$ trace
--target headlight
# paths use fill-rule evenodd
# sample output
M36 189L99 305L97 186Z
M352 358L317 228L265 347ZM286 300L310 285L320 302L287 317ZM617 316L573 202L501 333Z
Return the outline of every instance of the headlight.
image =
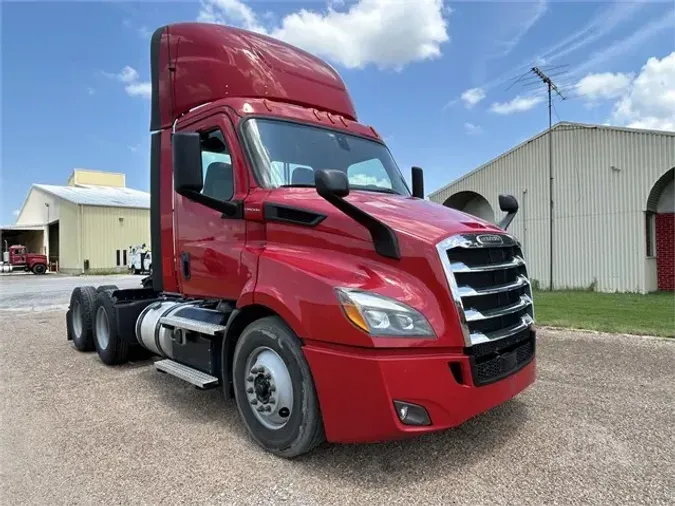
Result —
M336 292L341 305L347 318L358 327L373 336L414 337L424 336L429 337L435 337L434 333L424 316L414 309L393 299L372 293L353 289L337 288Z

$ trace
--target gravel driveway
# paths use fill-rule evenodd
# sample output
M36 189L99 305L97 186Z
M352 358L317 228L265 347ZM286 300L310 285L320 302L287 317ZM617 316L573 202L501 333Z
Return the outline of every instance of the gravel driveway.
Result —
M675 341L540 330L537 384L512 401L453 430L408 441L373 445L326 445L295 461L285 461L262 451L247 437L233 402L224 400L220 390L200 391L172 377L157 373L148 361L108 369L95 354L76 352L65 339L64 312L21 313L0 311L1 398L0 465L1 472L0 501L4 504L293 504L592 504L672 504L675 499Z

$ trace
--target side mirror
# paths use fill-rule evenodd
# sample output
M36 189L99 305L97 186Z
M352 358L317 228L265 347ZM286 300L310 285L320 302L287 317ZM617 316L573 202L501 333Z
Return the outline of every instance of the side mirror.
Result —
M201 156L201 149L200 134L192 132L177 132L172 135L172 151L174 178L174 188L177 193L186 196L192 194L201 192L203 185L203 174Z
M349 194L349 182L346 173L338 170L331 169L315 170L315 185L317 193L324 198L331 196L342 198Z
M424 189L423 172L422 168L418 167L412 167L411 171L412 185L412 195L417 198L424 199Z
M514 218L517 213L519 208L517 200L514 196L510 195L503 194L499 196L499 204L501 211L506 212L506 216L501 220L498 226L504 230L506 230Z
M499 195L499 205L502 212L511 213L517 213L519 206L517 200L514 196L502 194L503 195Z

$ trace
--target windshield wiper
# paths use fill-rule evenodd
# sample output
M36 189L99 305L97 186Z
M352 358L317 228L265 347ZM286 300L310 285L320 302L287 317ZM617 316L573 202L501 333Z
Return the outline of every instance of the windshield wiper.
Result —
M402 195L396 191L392 189L381 187L372 187L354 186L350 186L350 189L368 191L398 195Z
M354 190L369 191L388 194L401 195L400 193L394 190L389 188L370 186L362 186L350 185L350 189ZM294 183L292 184L286 184L278 186L281 188L315 188L315 184L303 183Z

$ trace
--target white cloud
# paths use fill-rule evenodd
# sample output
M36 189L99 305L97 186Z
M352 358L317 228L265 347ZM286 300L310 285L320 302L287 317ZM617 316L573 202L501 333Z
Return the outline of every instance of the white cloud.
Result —
M129 96L139 96L150 99L152 90L151 83L149 82L135 82L125 86L125 90Z
M149 39L152 35L152 31L150 30L145 26L140 26L142 27L138 28L138 33L141 38L144 38Z
M481 134L483 130L480 126L468 122L464 124L464 125L466 133L470 135L476 135Z
M479 87L465 90L461 95L461 99L464 103L467 108L471 108L472 107L484 99L486 95L485 91Z
M149 99L151 96L152 87L150 82L140 81L140 77L137 71L132 67L127 65L117 74L114 73L102 72L106 77L117 80L125 84L125 90L128 95L133 97L138 96Z
M630 2L616 1L608 4L606 7L599 9L598 13L585 25L580 29L566 37L546 50L540 55L540 59L548 62L557 60L573 52L585 47L608 34L623 23L634 19L635 13L644 6L647 2L639 1Z
M518 44L523 37L532 29L543 15L547 12L548 8L547 0L539 0L536 2L525 2L513 4L506 4L509 10L516 8L524 10L524 12L519 12L520 18L518 23L514 25L515 31L508 40L501 40L497 42L503 48L498 54L492 56L495 58L506 57Z
M636 128L643 128L675 131L675 51L660 59L654 57L650 58L643 67L630 88L614 105L612 119L614 123Z
M381 68L400 69L411 62L437 58L441 56L441 45L449 40L443 0L360 0L350 4L346 10L338 10L338 3L333 3L324 11L302 9L285 16L278 26L264 27L253 10L240 0L204 0L197 20L236 24L247 29L270 35L349 68L362 68L371 64Z
M92 87L88 87L87 90L87 94L91 96L95 94L95 89Z
M602 50L592 54L590 58L585 61L574 70L573 74L580 75L586 72L591 71L612 58L626 54L628 52L638 48L648 40L661 32L668 31L672 32L675 25L675 8L666 15L655 18L650 22L644 25L627 37L615 42Z
M489 80L485 81L479 86L487 91L503 85L509 80L514 78L514 69L530 67L534 64L543 65L560 59L564 56L582 49L608 36L623 24L634 21L636 12L649 2L640 0L635 2L625 1L606 2L606 6L601 7L588 23L578 30L515 65L509 65L510 69ZM571 69L567 76L578 78L589 72L595 72L601 64L636 47L664 31L671 30L675 22L675 11L670 10L667 15L656 18L640 27L634 32L623 39L615 40L603 49L594 53L589 53L590 57L578 67ZM447 102L445 109L455 104L460 99L456 98Z
M631 85L634 76L631 74L604 72L606 73L589 74L580 80L575 87L577 94L589 100L593 101L616 98L625 93Z
M135 144L137 145L129 145L127 146L130 151L134 153L136 153L140 147L140 144Z
M531 109L538 104L543 101L543 98L535 96L525 97L516 96L515 98L508 102L500 103L496 102L491 105L490 110L496 114L505 115L511 114L517 112L523 112Z
M121 71L116 77L122 82L126 83L130 83L134 82L138 80L139 76L138 72L133 68L127 65Z
M21 210L17 209L13 211L12 210L12 214L14 217L18 217L19 213L20 215L20 211Z

